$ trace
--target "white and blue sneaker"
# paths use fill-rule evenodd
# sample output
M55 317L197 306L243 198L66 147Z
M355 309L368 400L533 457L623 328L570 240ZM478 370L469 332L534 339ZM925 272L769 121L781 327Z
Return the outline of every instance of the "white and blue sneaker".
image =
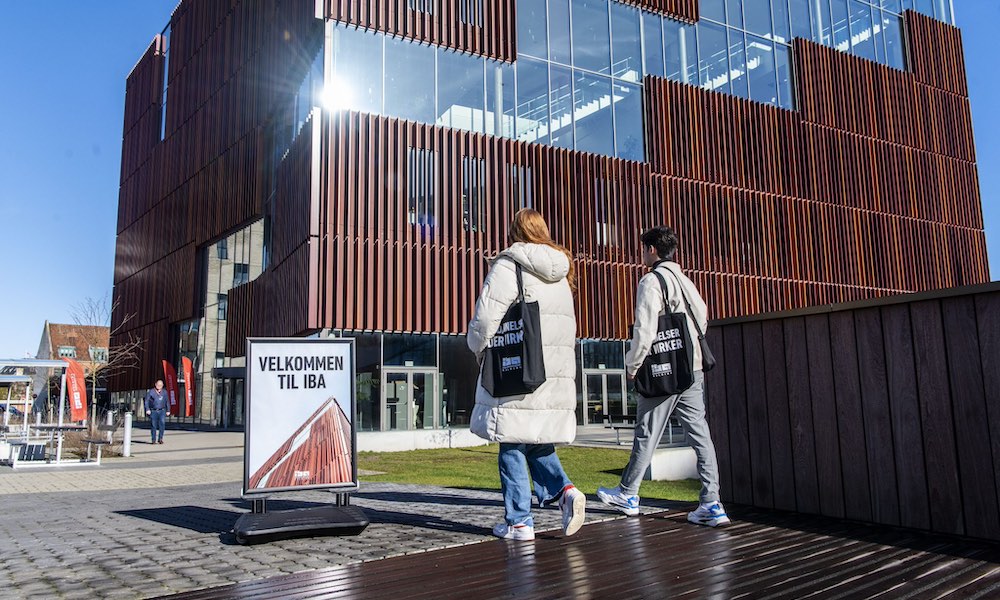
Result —
M629 516L635 516L639 514L639 497L636 495L625 495L619 486L612 488L599 487L597 493L598 498L605 504L610 506Z
M586 499L585 495L573 486L567 486L563 491L559 501L559 505L562 512L562 522L564 535L569 536L577 532L582 526L585 520L585 515Z
M718 527L727 525L731 523L722 504L717 501L715 502L702 504L694 511L688 513L688 521L692 523L713 527Z
M510 525L505 522L501 522L496 524L493 528L492 532L494 536L504 539L509 539L519 541L530 541L535 539L533 526L525 524Z

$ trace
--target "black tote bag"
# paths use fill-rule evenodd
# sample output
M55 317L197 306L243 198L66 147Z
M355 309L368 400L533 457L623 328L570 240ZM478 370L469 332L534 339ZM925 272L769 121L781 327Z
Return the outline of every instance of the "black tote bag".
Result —
M670 396L681 393L692 385L694 380L693 365L693 352L686 314L682 312L672 312L666 311L659 316L656 335L647 356L635 377L635 389L642 396L648 398ZM666 283L662 275L655 270L653 272L659 281L665 306L670 307L667 298Z
M518 298L508 309L500 324L497 332L491 339L484 355L481 378L484 389L495 398L528 394L538 388L546 379L544 365L539 306L537 302L525 302L521 266L515 262L518 291Z

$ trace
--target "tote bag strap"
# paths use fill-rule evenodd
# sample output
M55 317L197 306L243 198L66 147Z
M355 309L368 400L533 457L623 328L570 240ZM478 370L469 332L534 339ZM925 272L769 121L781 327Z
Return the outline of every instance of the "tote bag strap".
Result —
M699 340L704 340L704 334L696 318L693 313L691 305L685 292L683 285L675 273L668 267L664 267L673 277L676 281L687 309L687 314L689 315L698 335ZM654 271L660 278L662 285L664 282L663 276L658 274L658 269L654 269ZM666 293L665 295L665 302L666 300Z
M495 261L504 260L508 260L515 264L515 268L518 291L518 296L515 302L525 302L523 285L522 268L520 264L509 256L499 256Z

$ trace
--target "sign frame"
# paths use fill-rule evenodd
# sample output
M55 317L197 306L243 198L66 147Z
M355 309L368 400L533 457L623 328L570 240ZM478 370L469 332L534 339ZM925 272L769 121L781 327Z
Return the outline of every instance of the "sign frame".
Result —
M244 392L246 405L244 435L244 464L241 497L246 500L276 493L330 489L343 493L356 492L359 488L359 477L357 463L356 351L355 339L347 337L317 337L313 338L293 337L278 337L272 338L255 337L246 339L246 367ZM348 482L259 488L249 488L251 438L254 426L252 403L254 398L253 387L253 367L251 360L254 356L253 349L271 345L281 344L311 344L346 346L349 365L344 371L349 377L350 387L349 410L350 434L351 446L350 457L352 480Z

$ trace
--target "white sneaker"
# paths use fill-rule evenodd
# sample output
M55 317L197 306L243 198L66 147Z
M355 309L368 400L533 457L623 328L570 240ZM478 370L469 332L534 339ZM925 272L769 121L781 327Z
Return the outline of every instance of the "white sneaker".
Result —
M500 538L521 541L529 541L535 539L533 526L522 524L511 526L504 522L496 524L493 528L493 535Z
M585 495L576 488L571 486L564 491L559 501L559 505L562 512L562 523L564 535L569 536L577 532L583 525L585 518L586 499Z
M708 504L702 504L694 511L688 513L688 521L692 523L713 527L718 527L727 525L731 523L722 504L718 501Z
M604 503L616 509L629 516L635 516L639 514L639 497L636 495L625 495L619 486L612 488L599 487L597 493L598 498Z

